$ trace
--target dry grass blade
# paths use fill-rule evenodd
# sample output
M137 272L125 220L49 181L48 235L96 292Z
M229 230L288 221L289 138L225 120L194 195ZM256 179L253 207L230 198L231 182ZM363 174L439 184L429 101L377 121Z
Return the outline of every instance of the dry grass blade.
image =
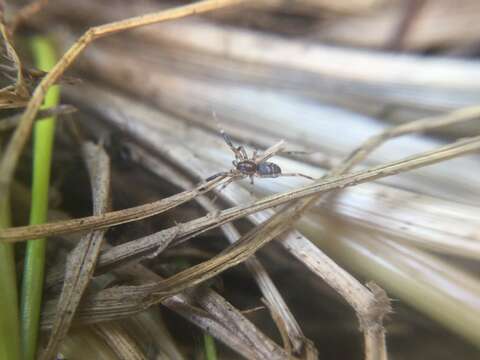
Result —
M117 267L130 263L137 263L146 258L153 258L157 256L170 245L172 241L176 239L179 229L175 227L176 228L169 229L152 234L137 240L131 241L112 248L102 253L99 259L96 269L96 273L103 273ZM137 241L140 240L141 245L137 247ZM132 252L136 255L132 257Z
M241 334L241 338L246 342L259 349L257 357L261 359L266 358L283 358L287 359L287 354L276 344L267 337L246 318L241 312L226 301L217 293L209 289L205 289L197 295L196 301L217 320L222 322L233 334ZM296 359L296 357L292 357L288 360ZM249 357L244 354L245 357Z
M195 290L165 298L161 303L185 318L241 354L249 358L262 358L270 354L278 354L272 358L284 359L280 349L236 309L218 294L209 289L204 289L200 292ZM126 274L129 278L133 277L147 282L163 280L159 275L138 264L132 262L118 267L112 271L116 274ZM47 308L47 315L44 311L42 327L51 327L55 307L50 304ZM63 280L64 273L56 271L47 277L47 286L51 286ZM104 271L106 267L100 267L100 261L97 265L97 270ZM195 304L200 304L205 310L198 309ZM111 248L114 255L116 248ZM106 248L110 246L105 243ZM177 233L172 230L172 234ZM236 324L232 329L232 324Z
M267 337L237 309L216 292L210 289L193 289L193 291L187 291L177 295L172 296L162 300L162 304L175 311L219 340L228 345L247 358L263 358L284 359L286 356L280 347ZM204 310L198 308L193 304L199 304Z
M165 280L152 284L137 286L124 286L105 290L85 299L78 311L78 317L81 322L90 322L107 321L136 313L160 301L166 297L196 285L245 260L253 254L261 247L289 228L291 223L284 223L283 229L273 222L265 222L259 226L253 229L239 240L224 251L213 258L183 271Z
M47 227L33 229L29 227L24 227L23 235L25 240L31 238L36 231L42 233L46 231L50 234L59 234L104 228L111 226L142 219L162 213L168 210L193 199L197 196L211 190L223 180L219 178L206 183L201 184L195 188L158 201L122 210L110 212L102 215L95 215L83 218L47 224ZM12 232L14 228L10 228Z
M145 360L148 358L143 353L136 343L125 331L120 324L114 323L106 323L106 324L93 325L92 329L102 337L119 359L124 360Z
M451 144L407 158L353 173L326 178L317 183L310 184L287 192L268 196L252 204L239 206L202 218L181 225L178 236L184 235L194 227L202 224L206 226L218 226L224 223L259 211L280 205L301 198L367 182L426 166L480 150L480 137L473 137L457 141ZM19 241L31 238L43 237L78 231L97 229L145 218L162 212L194 198L214 187L219 181L213 180L190 191L183 192L165 199L151 203L118 211L110 212L100 216L92 216L71 220L45 224L4 229L0 230L0 240L7 241Z
M263 303L266 305L269 310L271 314L271 316L274 321L281 336L285 351L288 355L288 356L292 356L292 349L289 338L287 330L287 327L283 320L283 319L280 314L277 313L275 308L271 306L266 299L262 299Z
M175 294L213 277L223 271L244 261L268 241L261 241L253 242L254 235L260 232L265 234L270 233L273 227L265 226L261 228L254 228L237 242L212 259L191 267L171 277L156 283L137 286L124 286L107 289L87 298L79 310L79 319L91 321L105 321L121 316L126 316L137 312L159 302L169 296ZM271 238L280 234L276 232Z
M376 284L372 282L366 283L366 285L372 293L375 300L374 304L369 310L368 316L364 316L360 319L360 323L363 333L364 331L365 347L365 358L369 360L386 360L388 356L386 345L386 331L383 325L383 319L391 310L390 300L385 291Z
M101 37L106 36L126 30L138 27L209 11L242 2L242 0L205 0L196 3L124 20L91 28L76 42L71 47L61 58L48 74L43 78L34 91L27 105L21 120L15 132L6 149L5 153L0 162L0 197L7 196L9 187L19 158L22 150L30 134L34 119L42 103L48 88L55 83L66 70L75 60L82 51L92 42ZM6 37L5 27L2 27L2 31Z
M194 289L193 291L189 291L166 298L161 303L170 309L176 312L191 322L221 341L239 353L249 358L264 358L268 356L273 359L286 359L285 355L280 348L260 331L236 309L222 297L210 289ZM128 264L114 271L115 274L125 274L129 277L148 282L155 281L161 281L162 277L139 264ZM50 302L46 305L47 310L43 312L42 323L42 328L51 328L56 306ZM198 309L198 303L206 310Z
M15 84L10 84L1 88L0 91L0 109L16 108L25 106L29 99L30 93L24 79L21 62L12 44L2 19L0 22L0 30L2 37L2 44L0 53L0 57L4 65L2 71L2 77L7 78L5 79L13 78ZM8 65L4 64L6 60L9 64Z
M444 127L454 125L460 123L477 119L480 117L480 106L473 106L462 108L440 116L435 116L424 118L391 128L376 136L371 137L355 150L343 161L341 165L332 170L330 173L335 175L345 173L360 163L377 148L387 141L396 137L412 134L416 134L438 129Z
M306 339L298 323L294 317L268 273L262 264L255 256L252 256L245 261L245 265L252 274L263 295L268 302L271 309L280 319L285 326L288 341L292 344L295 353L300 354L303 349L307 348L312 352L316 352L310 341ZM167 163L153 157L137 146L123 142L123 146L128 146L133 159L161 177L184 189L190 188L194 185L185 175ZM230 243L235 243L240 237L240 235L235 227L230 223L221 226L221 230ZM210 200L205 196L200 196L195 199L206 211L213 213L219 211L219 208ZM270 152L267 149L264 154Z
M262 358L268 355L275 359L285 359L280 348L264 335L247 319L221 296L210 289L205 289L201 291L194 289L193 291L189 291L166 298L161 303L170 309L174 311L227 345L239 353L249 358ZM134 277L139 280L146 281L161 281L162 277L141 265L130 263L113 271L117 274L125 273L129 277ZM51 324L44 323L52 320L45 316L42 327L51 326ZM201 305L205 310L199 309L196 304ZM232 329L232 323L236 325Z
M164 250L176 239L180 228L174 227L137 239L125 243L114 247L110 247L106 250L102 251L96 265L95 270L96 275L102 274L111 270L137 263L146 258L154 258ZM57 269L48 274L46 284L47 287L54 287L60 282L64 281L65 273L59 269Z
M169 327L162 315L164 309L160 308L155 308L131 318L127 321L123 321L119 323L123 331L130 337L134 338L141 348L149 360L154 357L161 358L166 358L172 360L184 360L184 356L178 346L177 342L173 337Z
M58 303L56 316L47 346L45 350L41 355L41 358L46 360L54 358L63 339L66 335L69 329L76 310L85 290L90 282L101 247L104 239L105 230L96 230L84 236L69 256L66 264L65 279L63 287ZM83 154L89 171L93 195L94 213L98 215L104 213L107 209L109 205L110 181L110 161L107 154L101 147L91 143L86 143L83 147Z
M139 286L127 286L104 290L86 299L78 314L81 321L104 321L135 313L152 305L171 295L196 285L245 260L266 243L290 228L291 224L302 214L292 209L285 210L290 212L290 222L282 219L283 212L278 214L271 220L263 223L245 235L240 240L212 259L194 266L158 283ZM444 160L447 151L447 158L464 153L465 149L458 153L458 144L465 148L465 142L476 144L469 151L480 149L479 137L468 140L460 141L432 152L418 156L387 166L388 170L383 167L360 172L361 176L354 174L344 175L355 179L354 183L364 182L387 174L391 172L396 173L407 163L408 169L425 164L425 157L431 162L434 158L437 161ZM373 303L371 298L367 301L358 298L355 308L360 318L361 325L364 329L367 336L366 343L373 343L380 344L385 340L367 338L372 334L384 336L384 332L378 331L379 327L378 322L388 309L383 307L381 312L379 306L381 302L373 297ZM344 182L342 186L352 185L352 182ZM373 353L369 358L374 358L380 353ZM385 349L378 349L382 354ZM337 185L336 181L332 181ZM221 213L218 217L222 217Z
M56 107L40 110L37 115L37 119L41 119L47 117L63 115L70 114L78 110L74 106L68 105L61 105ZM20 115L14 115L9 117L1 119L0 122L0 132L14 129L18 124L20 120Z

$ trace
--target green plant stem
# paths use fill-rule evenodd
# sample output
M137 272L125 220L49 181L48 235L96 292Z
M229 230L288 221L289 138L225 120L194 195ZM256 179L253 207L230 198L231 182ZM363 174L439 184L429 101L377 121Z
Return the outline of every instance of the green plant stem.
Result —
M21 342L24 360L33 360L37 351L40 311L43 291L46 239L35 239L27 242L21 297ZM51 117L36 122L34 130L32 200L30 216L30 224L39 224L46 222L48 209L48 193L50 177L51 159L55 126L55 119ZM32 41L32 48L37 67L44 71L49 71L56 63L55 51L49 40L43 37L35 37ZM59 86L52 86L47 93L43 107L47 108L59 105Z
M0 359L20 360L19 314L18 313L18 301L14 254L14 249L13 244L0 243L0 286L1 290L0 301ZM10 226L10 210L9 197L5 196L1 202L0 207L0 228L5 228Z
M210 335L206 333L204 333L203 338L204 338L204 342L205 356L206 360L217 360L216 346L215 343L214 338Z

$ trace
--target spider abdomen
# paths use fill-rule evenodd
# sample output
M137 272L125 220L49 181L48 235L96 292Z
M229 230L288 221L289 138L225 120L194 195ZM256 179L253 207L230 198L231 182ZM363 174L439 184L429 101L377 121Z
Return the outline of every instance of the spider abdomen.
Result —
M281 168L276 164L271 162L260 162L257 166L257 167L256 171L258 176L263 177L274 178L279 176L283 173L282 172Z

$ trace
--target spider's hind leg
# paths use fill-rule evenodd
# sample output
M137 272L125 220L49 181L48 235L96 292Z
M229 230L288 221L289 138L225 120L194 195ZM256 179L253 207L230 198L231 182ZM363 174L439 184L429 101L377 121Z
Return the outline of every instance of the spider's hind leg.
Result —
M215 194L211 201L214 204L218 198L221 192L229 185L234 181L239 178L241 177L239 176L233 176L225 182L219 189L215 191Z
M302 177L306 178L310 180L316 180L312 177L301 173L282 173L278 175L278 177L287 176L294 177L292 176L298 177Z
M232 174L229 172L221 172L214 174L205 179L206 182L208 182L212 180L222 176L226 176Z

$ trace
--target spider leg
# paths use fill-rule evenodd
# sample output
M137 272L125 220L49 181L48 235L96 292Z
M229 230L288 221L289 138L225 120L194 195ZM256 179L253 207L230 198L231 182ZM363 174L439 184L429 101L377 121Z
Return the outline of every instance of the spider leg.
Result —
M242 160L247 159L243 156L245 152L243 149L243 152L239 149L243 148L241 146L237 148L234 146L231 137L222 129L220 130L225 142L230 148L235 155L236 159L238 160Z
M237 149L243 157L244 160L247 160L248 159L248 155L244 147L245 146L239 146Z
M265 161L279 153L284 150L285 142L282 140L280 141L264 151L262 154L256 156L255 162L258 164Z
M242 177L241 175L232 175L230 179L229 179L217 190L215 190L215 195L211 200L213 204L215 203L219 196L222 191L235 180Z
M277 176L277 177L288 176L294 176L303 177L311 180L315 180L314 178L304 174L300 173L282 173Z
M281 151L276 154L281 155L301 155L305 156L315 154L320 152L311 151L295 150L291 150L289 151Z
M254 185L254 176L252 175L250 175L250 179L251 185Z
M205 179L206 182L208 182L218 177L231 175L231 172L221 172L214 174Z
M255 148L252 154L252 159L255 163L256 161L258 150L256 149Z

